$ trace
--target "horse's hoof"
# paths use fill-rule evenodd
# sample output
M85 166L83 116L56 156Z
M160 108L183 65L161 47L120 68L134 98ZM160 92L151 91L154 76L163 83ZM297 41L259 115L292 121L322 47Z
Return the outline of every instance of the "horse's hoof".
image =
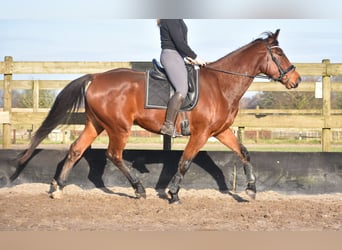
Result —
M60 188L60 187L57 183L57 181L53 180L50 185L50 187L49 194L50 198L55 199L61 199L62 197L62 188Z
M169 199L169 204L172 205L179 205L183 203L178 199Z
M61 190L58 190L50 193L50 198L55 199L62 199L62 197L63 195Z
M139 182L137 183L133 186L135 190L135 194L138 199L142 198L146 198L146 192L144 186Z
M0 188L7 186L10 184L10 180L6 173L1 171L0 172Z
M247 188L245 191L248 196L252 199L255 200L256 198L256 192L253 190Z
M256 196L256 187L255 182L250 182L252 183L248 183L247 186L246 190L245 191L248 196L252 199L255 200Z
M135 194L137 199L143 198L146 199L146 193L145 192L141 193L140 192L136 192Z
M170 198L167 200L169 200L169 204L181 204L181 202L178 196L178 194L174 194L169 191L168 194Z

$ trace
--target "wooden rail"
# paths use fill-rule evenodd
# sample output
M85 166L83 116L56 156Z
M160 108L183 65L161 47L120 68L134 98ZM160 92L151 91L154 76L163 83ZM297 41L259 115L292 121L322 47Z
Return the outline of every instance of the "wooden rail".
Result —
M3 109L0 113L0 123L3 124L3 148L10 148L11 142L11 129L18 127L22 124L30 124L39 125L47 115L48 109L41 109L39 106L39 90L56 89L61 89L71 80L13 80L13 75L22 74L26 75L39 74L82 74L100 72L115 68L123 67L141 70L145 70L151 67L151 63L147 62L16 62L9 56L5 58L4 62L0 62L0 72L3 76L3 80L0 80L0 90L3 89ZM299 110L290 110L284 109L280 110L268 109L246 110L240 110L238 115L233 125L241 130L245 128L313 128L322 130L322 151L326 152L330 150L330 139L331 129L342 128L342 110L331 110L331 92L342 92L342 83L338 82L331 82L331 76L342 76L342 64L330 63L330 60L323 60L322 63L294 63L298 71L302 76L317 76L321 77L323 85L323 104L321 109ZM12 89L29 89L33 91L33 108L29 109L17 109L11 107L12 99ZM280 84L265 82L254 82L249 89L249 91L288 91ZM315 92L315 82L303 82L295 91ZM84 118L83 113L75 113L69 124L83 124Z

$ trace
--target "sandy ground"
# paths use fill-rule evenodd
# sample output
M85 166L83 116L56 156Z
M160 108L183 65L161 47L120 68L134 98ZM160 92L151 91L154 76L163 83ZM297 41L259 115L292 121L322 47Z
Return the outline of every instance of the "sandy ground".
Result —
M342 231L342 194L304 195L285 195L273 192L267 192L257 193L257 200L249 200L245 193L229 194L223 194L216 190L180 190L180 196L182 203L178 205L170 205L166 199L160 198L154 189L147 189L147 199L135 199L133 189L127 188L111 187L105 190L96 189L84 190L75 185L70 185L65 188L63 199L52 199L48 197L49 185L37 183L33 184L23 184L8 188L0 188L0 231L10 230L33 231L52 230L63 231L67 230L78 231L90 230L95 231L184 231L211 230L258 231Z

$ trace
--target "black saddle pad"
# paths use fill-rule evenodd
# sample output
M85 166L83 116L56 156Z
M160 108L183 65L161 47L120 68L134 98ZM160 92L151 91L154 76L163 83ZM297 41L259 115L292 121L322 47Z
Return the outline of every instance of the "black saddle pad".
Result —
M155 59L153 61L153 68L147 72L146 87L146 91L145 108L156 109L166 109L169 100L173 95L175 91L172 85L169 81L167 77L164 69L159 65ZM196 105L198 101L199 87L199 70L192 65L187 65L188 75L188 82L189 88L188 93L181 108L182 111L188 111L193 109Z

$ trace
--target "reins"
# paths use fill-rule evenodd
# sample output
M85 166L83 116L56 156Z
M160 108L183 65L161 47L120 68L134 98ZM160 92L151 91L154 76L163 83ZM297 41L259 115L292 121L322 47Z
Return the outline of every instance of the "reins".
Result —
M246 74L235 72L230 71L226 70L219 69L209 66L205 65L207 66L204 66L204 68L218 72L228 74L240 76L244 77L253 78L251 79L257 78L268 79L272 79L272 78L266 75L258 75L254 76L252 75Z

